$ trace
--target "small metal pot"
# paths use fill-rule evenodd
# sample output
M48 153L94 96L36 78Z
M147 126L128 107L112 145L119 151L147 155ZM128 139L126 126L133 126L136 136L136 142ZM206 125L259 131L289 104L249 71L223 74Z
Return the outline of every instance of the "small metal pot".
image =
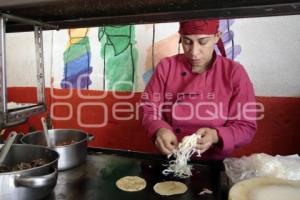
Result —
M54 150L59 153L60 157L58 163L58 170L64 170L72 168L81 164L86 160L88 142L92 140L95 137L82 131L69 129L51 129L53 130L48 130L49 138L52 144L50 148ZM21 142L24 144L31 144L36 145L47 146L45 137L42 130L36 132L28 133L21 138ZM60 146L56 146L59 144L65 142L69 142L72 141L71 144Z
M44 159L48 161L48 163L41 166L19 171L0 173L0 199L19 200L34 200L43 198L50 194L53 189L56 185L58 172L57 169L57 165L59 157L58 153L48 148L31 145L27 145L13 144L5 159L3 164L11 166L24 162L30 162L36 159Z

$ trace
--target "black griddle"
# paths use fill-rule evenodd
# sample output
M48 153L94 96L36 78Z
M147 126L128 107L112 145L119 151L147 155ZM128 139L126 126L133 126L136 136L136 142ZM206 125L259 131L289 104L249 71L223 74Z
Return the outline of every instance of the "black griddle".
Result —
M198 199L205 200L217 200L226 199L227 193L221 188L221 174L223 171L223 165L221 161L192 161L193 169L193 176L186 179L180 179L176 178L171 175L165 176L161 173L165 166L168 160L166 157L160 155L120 150L97 148L89 148L89 154L85 163L78 167L61 172L59 172L57 184L54 190L47 200L135 200L156 200L160 199L173 200L194 200ZM184 183L188 186L188 190L185 194L170 196L160 196L154 192L153 187L157 182L169 180L180 181ZM116 187L115 182L125 176L139 176L145 179L148 184L144 190L136 192L124 192ZM213 194L198 195L205 188L213 191Z

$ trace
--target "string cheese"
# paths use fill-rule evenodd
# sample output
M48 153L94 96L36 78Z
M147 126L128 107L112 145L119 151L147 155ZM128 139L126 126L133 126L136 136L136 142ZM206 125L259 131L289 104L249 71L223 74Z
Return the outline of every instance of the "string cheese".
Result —
M189 136L186 136L183 138L181 143L179 143L178 148L174 150L172 154L168 156L171 157L172 155L176 158L173 160L169 161L167 169L163 170L162 174L167 175L173 172L173 176L180 178L187 178L191 176L192 175L191 170L192 169L191 165L187 164L193 154L197 152L197 156L199 157L201 156L200 152L201 151L196 149L197 140L201 138L201 135L195 134L193 134Z

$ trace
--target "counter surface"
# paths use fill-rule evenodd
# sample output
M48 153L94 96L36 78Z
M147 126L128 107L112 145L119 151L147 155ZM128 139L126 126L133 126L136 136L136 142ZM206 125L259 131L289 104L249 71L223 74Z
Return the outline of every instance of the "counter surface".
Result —
M225 181L222 177L222 162L211 162L207 161L193 162L193 176L187 179L177 179L171 176L164 176L161 173L167 160L161 156L157 155L124 151L105 151L90 148L86 162L75 168L65 171L59 172L57 184L53 192L46 200L107 200L151 200L162 199L187 200L202 199L213 200L226 199L227 194L224 190L221 183ZM175 180L180 181L188 185L188 190L185 194L166 197L160 196L154 192L153 187L158 181ZM137 192L125 192L120 190L115 186L115 182L120 178L131 175L143 177L148 184L144 190ZM212 190L213 194L198 195L205 188Z

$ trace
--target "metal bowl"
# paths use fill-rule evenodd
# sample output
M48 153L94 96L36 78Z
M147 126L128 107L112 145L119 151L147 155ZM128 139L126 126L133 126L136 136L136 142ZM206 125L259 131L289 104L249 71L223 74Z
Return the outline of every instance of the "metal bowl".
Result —
M49 137L52 144L50 148L54 150L59 153L60 157L58 163L58 170L66 170L78 166L86 160L88 142L95 138L91 135L79 130L67 129L52 129L48 131ZM46 139L42 131L38 131L36 132L32 132L25 135L20 139L23 144L30 144L37 145L46 146ZM66 142L71 144L59 146L58 145Z
M43 198L50 194L53 189L56 185L58 172L57 169L57 165L59 157L58 153L48 148L31 145L14 144L11 148L6 157L3 164L10 166L25 162L30 162L36 159L44 159L48 161L48 163L38 167L34 167L29 169L9 172L0 173L0 199L21 200L34 200Z

